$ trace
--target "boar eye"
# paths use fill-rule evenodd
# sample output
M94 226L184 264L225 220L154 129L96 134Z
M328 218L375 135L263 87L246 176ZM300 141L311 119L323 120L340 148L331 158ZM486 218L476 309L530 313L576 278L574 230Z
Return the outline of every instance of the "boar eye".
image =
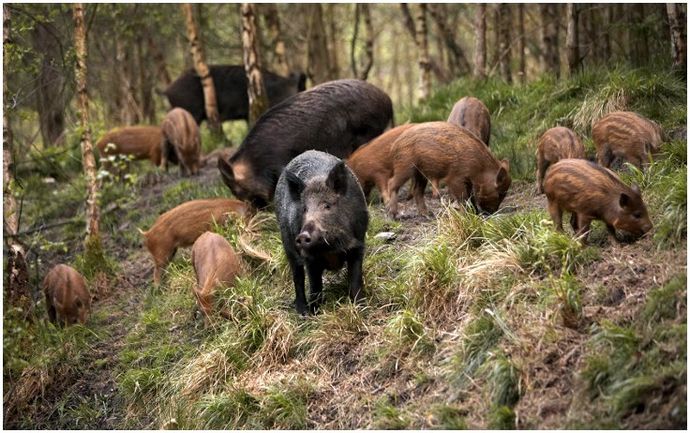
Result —
M331 208L331 205L328 203L324 203L323 205L324 209L328 209L327 210Z
M640 211L638 211L633 213L633 217L637 219L641 218L642 215Z

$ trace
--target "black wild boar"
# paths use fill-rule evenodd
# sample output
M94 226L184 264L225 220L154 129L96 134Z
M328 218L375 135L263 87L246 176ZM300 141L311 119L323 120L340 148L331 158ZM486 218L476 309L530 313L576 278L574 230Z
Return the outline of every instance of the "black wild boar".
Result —
M248 100L246 72L243 65L210 65L210 71L215 87L219 116L221 121L232 120L248 119ZM189 69L176 79L164 92L173 108L180 107L190 112L199 125L206 117L202 85L200 80L194 69ZM306 76L302 74L292 74L287 78L265 70L262 72L270 106L274 105L295 94L305 90Z
M357 148L382 133L391 122L393 117L392 102L386 93L365 81L349 79L328 82L296 95L269 109L257 122L238 149L228 161L219 157L218 164L223 180L237 198L250 202L257 207L265 207L272 200L276 185L283 169L294 157L308 150L321 150L340 158L346 158Z
M362 278L362 266L365 244L365 236L368 224L368 212L363 192L356 178L342 160L321 151L308 151L293 159L284 169L277 184L275 200L275 210L281 230L281 238L292 272L296 295L295 307L302 316L307 313L308 306L314 313L322 287L322 274L324 270L339 270L346 261L348 267L349 289L350 300L356 301L361 298ZM310 283L310 300L307 305L305 294L305 265Z
M576 235L582 236L585 243L591 222L595 219L603 220L611 236L615 238L617 230L629 238L638 238L651 230L652 225L638 187L634 184L631 188L624 184L614 172L597 164L581 159L563 159L548 168L543 186L548 202L548 209L557 230L562 231L562 211L571 211L571 225Z

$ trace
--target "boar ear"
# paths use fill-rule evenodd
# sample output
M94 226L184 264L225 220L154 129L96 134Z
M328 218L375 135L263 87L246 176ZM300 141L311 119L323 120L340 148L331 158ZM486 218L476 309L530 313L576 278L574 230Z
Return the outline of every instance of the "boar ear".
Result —
M301 194L304 190L305 186L304 182L299 177L289 170L285 170L286 181L291 198L296 201L300 200Z
M347 185L348 181L347 174L347 169L345 165L344 161L340 161L333 167L329 173L326 181L326 185L333 190L338 194L343 195L347 192Z
M621 193L619 200L619 204L621 208L625 208L629 206L631 202L631 197L625 193Z
M504 168L506 172L509 172L510 170L510 164L508 160L506 159L504 159L500 161L500 166Z
M501 185L505 182L508 175L508 169L502 165L504 164L502 162L500 166L496 176L496 183L497 185Z
M639 195L641 194L641 192L639 186L636 184L632 184L631 186L631 190L635 193Z
M218 168L221 174L223 182L229 187L234 183L234 174L232 166L224 158L220 157L218 159Z

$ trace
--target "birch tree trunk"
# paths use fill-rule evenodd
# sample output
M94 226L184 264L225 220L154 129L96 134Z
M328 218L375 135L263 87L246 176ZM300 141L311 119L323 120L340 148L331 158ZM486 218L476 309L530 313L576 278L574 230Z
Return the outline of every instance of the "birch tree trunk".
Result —
M669 20L671 36L672 46L673 65L683 71L687 71L686 58L686 13L683 9L683 5L676 3L667 3L667 12Z
M417 32L417 43L419 51L420 83L419 101L427 99L431 93L431 64L429 54L427 20L427 4L421 3L419 6L417 17L416 34Z
M525 46L525 39L524 16L524 4L518 4L518 45L519 67L519 80L523 85L526 81L526 69Z
M573 76L577 71L580 61L579 45L578 16L578 4L568 3L566 6L567 27L566 34L566 46L569 76Z
M511 65L511 45L510 34L511 20L510 5L502 3L498 6L499 20L499 66L501 75L504 81L508 83L512 83Z
M267 28L270 39L270 44L272 48L272 71L284 77L288 76L290 72L286 54L286 46L281 29L278 11L276 5L272 3L265 3L258 6L262 12L265 24Z
M7 85L7 52L10 42L10 31L11 19L9 7L5 4L3 8L3 45L5 64L3 75L4 108L3 113L3 211L4 240L7 247L7 267L4 271L6 288L5 311L7 312L10 306L20 308L24 314L25 319L29 318L33 309L26 256L24 246L14 237L19 231L19 221L18 208L15 197L14 171L13 152L13 137L9 117L10 107Z
M476 10L475 15L475 44L474 67L474 77L482 79L486 77L486 4L480 3L475 6Z
M198 26L194 17L191 4L186 3L181 5L182 11L185 17L186 28L195 70L201 81L204 95L205 110L210 130L217 134L222 134L219 118L215 87L211 73L206 61L204 52L200 42Z
M88 254L100 252L99 210L98 205L98 186L96 174L96 166L91 138L89 115L89 101L87 89L87 46L83 4L75 3L73 9L73 14L75 25L74 31L76 59L75 70L77 101L77 114L80 121L80 139L82 154L82 160L87 186L86 213L86 229L87 235L85 245Z
M268 100L261 71L261 65L255 19L255 9L253 4L241 3L242 31L243 59L248 82L247 91L248 91L249 111L248 125L251 128L268 107Z

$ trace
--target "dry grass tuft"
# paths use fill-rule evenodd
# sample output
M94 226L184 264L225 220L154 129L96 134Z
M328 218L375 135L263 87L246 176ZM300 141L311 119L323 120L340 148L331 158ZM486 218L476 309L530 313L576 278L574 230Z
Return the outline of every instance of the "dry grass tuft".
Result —
M4 409L6 418L11 418L14 413L21 411L38 396L43 394L48 387L54 382L54 373L45 367L30 366L24 370L16 384L8 393L9 395L4 398L5 407Z
M272 368L278 365L286 363L292 355L295 345L297 328L289 319L287 311L273 310L267 314L267 320L270 324L266 331L263 343L260 349L254 354L253 359L258 368Z
M223 385L234 371L233 365L228 360L224 352L221 349L218 348L202 353L186 364L180 371L178 378L175 382L174 389L178 389L182 397L187 398L191 398L199 395L209 389L213 389Z

